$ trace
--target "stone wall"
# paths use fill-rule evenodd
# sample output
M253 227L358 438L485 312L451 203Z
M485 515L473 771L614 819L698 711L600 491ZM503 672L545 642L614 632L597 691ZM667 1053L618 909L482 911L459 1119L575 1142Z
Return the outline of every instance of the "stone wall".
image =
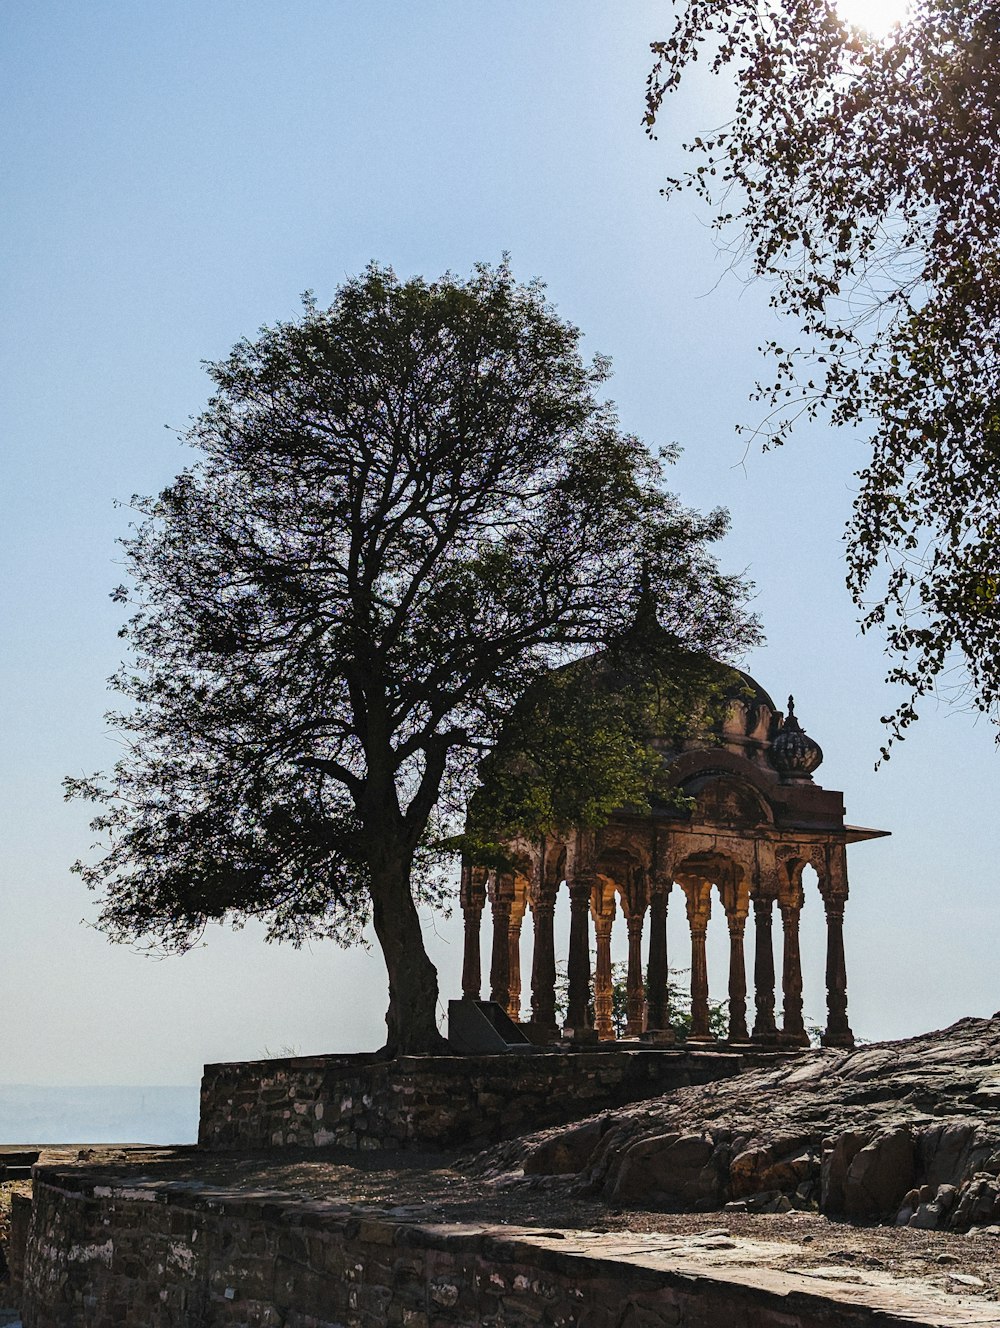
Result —
M25 1270L23 1328L439 1328L722 1328L941 1328L988 1321L967 1310L917 1304L898 1288L836 1286L762 1268L719 1270L656 1246L656 1237L610 1236L506 1227L421 1225L322 1202L137 1178L126 1183L80 1168L41 1167L36 1168L33 1216Z
M11 1206L7 1245L7 1259L11 1294L15 1304L21 1299L25 1258L32 1210L32 1200L28 1194L16 1192L11 1195Z
M529 1130L582 1117L601 1110L651 1098L678 1087L707 1083L740 1072L747 1058L731 1053L615 1049L585 1052L473 1057L406 1057L378 1063L369 1056L288 1058L206 1066L202 1082L199 1145L210 1148L262 1149L289 1146L320 1147L330 1145L361 1149L475 1146L510 1138Z

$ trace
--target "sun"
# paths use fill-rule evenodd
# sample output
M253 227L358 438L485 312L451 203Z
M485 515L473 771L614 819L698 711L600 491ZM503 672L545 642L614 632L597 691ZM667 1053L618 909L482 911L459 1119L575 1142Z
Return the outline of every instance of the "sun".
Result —
M867 31L873 36L885 37L895 25L905 20L909 7L908 0L835 0L837 10L844 20Z

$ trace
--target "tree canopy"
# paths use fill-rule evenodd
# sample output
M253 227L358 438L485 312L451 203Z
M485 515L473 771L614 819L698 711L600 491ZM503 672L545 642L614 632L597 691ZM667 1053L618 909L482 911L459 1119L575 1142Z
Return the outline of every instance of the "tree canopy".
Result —
M1000 253L1000 10L989 0L912 0L907 21L879 41L840 21L833 0L690 0L678 4L673 32L653 45L655 63L647 88L647 127L653 132L667 96L699 57L734 84L735 106L728 123L686 145L697 164L667 185L668 194L690 187L712 208L715 226L739 263L772 284L772 305L801 327L792 344L768 343L777 373L755 393L767 411L762 427L770 442L782 443L802 416L867 428L872 438L847 533L848 579L866 628L881 625L895 660L888 679L904 686L908 697L884 720L895 738L916 718L918 700L958 666L964 693L996 722L1000 717Z
M528 841L570 827L600 828L618 808L648 813L654 805L688 807L691 801L669 784L663 748L677 751L694 734L720 730L729 699L745 689L740 675L705 652L693 650L660 625L652 593L644 585L634 621L603 650L542 674L517 700L480 767L478 784L470 800L463 846L470 863L491 866L514 865L508 851L512 841Z
M216 391L187 436L200 458L156 498L133 500L140 517L123 543L129 579L114 595L133 609L122 632L130 653L112 682L126 704L110 718L123 743L121 759L108 774L67 780L68 795L97 801L100 856L76 868L101 897L100 925L114 938L184 950L211 920L260 918L272 940L324 936L352 945L371 922L389 972L388 1051L435 1050L437 979L423 944L417 905L442 895L441 857L460 824L469 787L515 701L549 670L615 639L633 619L645 576L664 623L691 649L731 653L755 637L741 581L722 575L707 548L725 529L725 515L687 511L663 486L663 463L623 429L602 393L610 365L582 358L579 330L556 314L539 284L517 284L507 266L476 268L468 279L404 280L374 264L340 288L328 309L307 298L300 318L265 328L208 368Z

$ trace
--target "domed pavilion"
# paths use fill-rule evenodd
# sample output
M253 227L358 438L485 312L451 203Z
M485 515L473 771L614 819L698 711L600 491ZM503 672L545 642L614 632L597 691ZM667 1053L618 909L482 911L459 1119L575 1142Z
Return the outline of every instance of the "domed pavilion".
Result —
M493 924L488 994L515 1022L521 1020L521 925L528 909L533 921L529 1021L520 1025L532 1042L545 1045L568 1039L583 1043L613 1040L611 937L618 917L623 917L628 939L626 1036L668 1045L673 1039L669 1010L667 932L668 909L682 909L690 932L690 952L674 960L691 974L691 1044L712 1045L706 935L713 904L722 908L729 933L728 1043L775 1047L805 1045L799 934L806 867L815 869L827 932L825 1045L850 1048L855 1042L848 1018L843 922L848 892L847 845L889 833L846 824L843 794L821 787L813 778L823 752L800 725L791 696L783 713L760 684L743 672L718 664L726 679L717 719L710 729L683 740L652 734L649 743L662 756L666 785L684 796L653 800L650 811L618 810L600 829L570 828L532 842L511 839L508 846L520 869L503 872L464 863L460 896L465 926L463 997L474 1002L482 997L481 922L487 903ZM555 906L561 891L569 892L570 922L565 951L568 994L564 1025L557 1020ZM782 1022L776 1023L774 936L776 914L781 926ZM752 912L752 1024L748 1022L745 930ZM591 945L596 949L596 964L591 974Z

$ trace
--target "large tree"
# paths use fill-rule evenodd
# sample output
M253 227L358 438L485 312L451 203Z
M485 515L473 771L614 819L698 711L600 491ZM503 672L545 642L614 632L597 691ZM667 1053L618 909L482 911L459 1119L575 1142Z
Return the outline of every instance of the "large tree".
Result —
M100 923L113 937L184 949L211 919L264 919L271 939L324 935L350 945L371 921L389 973L388 1051L398 1053L438 1049L436 973L424 949L417 904L439 896L441 847L458 828L465 790L515 699L550 668L619 636L634 615L644 568L664 621L692 648L728 651L753 637L740 581L721 575L705 546L725 529L723 513L699 517L663 489L661 465L619 423L601 393L609 364L581 357L579 331L554 312L539 285L519 285L506 267L477 267L469 279L401 280L375 265L341 287L329 309L307 299L301 318L265 329L209 369L216 391L188 436L201 458L156 499L135 501L142 518L123 544L131 582L115 593L135 607L124 631L131 653L113 682L128 703L113 719L124 753L109 775L68 781L68 793L98 801L102 856L76 868L102 896Z
M996 721L1000 716L1000 23L995 0L912 0L906 22L881 41L843 23L832 0L678 0L673 33L653 46L656 60L648 85L647 127L656 126L664 100L699 56L734 85L734 110L724 125L686 145L697 163L667 189L693 188L707 203L737 262L772 283L772 304L801 330L767 346L776 364L775 378L757 389L768 411L762 427L772 442L783 442L799 417L828 413L835 423L869 430L872 456L863 471L848 533L848 578L866 627L884 624L896 661L889 677L906 688L907 698L885 721L897 738L916 716L916 701L958 665L964 694Z

